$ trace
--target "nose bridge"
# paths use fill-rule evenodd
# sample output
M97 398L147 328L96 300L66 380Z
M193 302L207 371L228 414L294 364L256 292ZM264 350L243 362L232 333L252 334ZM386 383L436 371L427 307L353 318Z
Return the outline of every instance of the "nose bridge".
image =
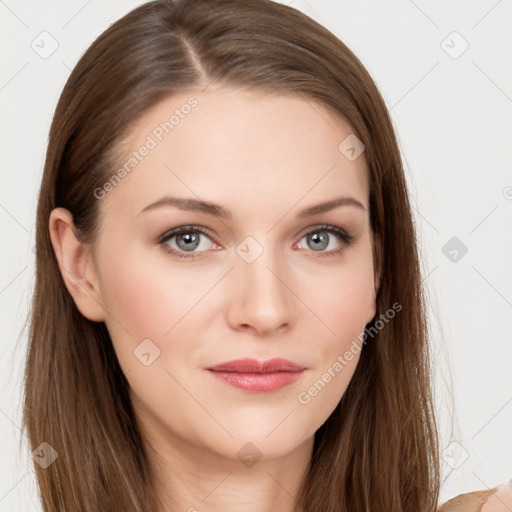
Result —
M260 235L258 238L261 242L252 236L247 237L236 247L237 259L235 266L240 279L246 284L250 292L262 293L265 295L277 293L282 294L284 285L281 279L277 278L279 274L284 272L285 265L283 265L282 256L279 252L278 248L273 246L272 237Z
M251 325L258 330L266 330L278 327L292 321L293 295L287 286L286 266L278 247L274 247L271 236L260 235L258 240L252 236L246 237L236 248L235 268L232 277L239 292L234 305L237 312L236 318L238 323Z

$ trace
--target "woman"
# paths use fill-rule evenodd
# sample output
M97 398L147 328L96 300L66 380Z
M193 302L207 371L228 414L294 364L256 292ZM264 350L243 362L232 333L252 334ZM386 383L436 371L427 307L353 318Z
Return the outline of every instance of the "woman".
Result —
M139 7L108 28L87 50L69 77L53 118L37 213L36 274L26 375L24 424L32 444L44 510L103 511L248 510L318 511L433 511L437 506L440 484L438 442L431 392L426 314L412 216L398 147L386 106L370 76L353 53L331 33L296 10L267 0L158 0Z

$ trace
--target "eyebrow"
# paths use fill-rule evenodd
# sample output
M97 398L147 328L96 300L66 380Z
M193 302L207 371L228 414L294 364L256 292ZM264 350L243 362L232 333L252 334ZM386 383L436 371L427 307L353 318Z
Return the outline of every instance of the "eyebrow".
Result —
M161 207L176 207L182 210L199 212L216 217L227 219L232 219L232 212L220 205L207 201L190 198L183 198L166 196L147 206L140 211L139 214ZM307 218L343 206L352 206L366 211L367 209L360 201L352 197L342 196L317 205L311 206L304 209L297 214L297 218Z

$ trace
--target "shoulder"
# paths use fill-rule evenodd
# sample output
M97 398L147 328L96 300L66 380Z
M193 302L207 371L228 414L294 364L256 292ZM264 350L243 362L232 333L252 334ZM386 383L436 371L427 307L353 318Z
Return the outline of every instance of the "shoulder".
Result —
M508 512L512 511L512 479L507 483L503 484L488 490L480 490L467 493L461 494L449 500L438 508L436 512Z

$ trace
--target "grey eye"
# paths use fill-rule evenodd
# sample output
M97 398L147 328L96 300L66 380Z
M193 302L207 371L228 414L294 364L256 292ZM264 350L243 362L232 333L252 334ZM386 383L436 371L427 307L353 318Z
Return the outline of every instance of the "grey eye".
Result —
M181 250L188 251L192 251L196 249L199 245L201 234L193 232L181 234L175 236L176 238L176 244Z
M317 231L306 235L307 240L309 247L313 249L314 251L323 250L328 246L330 238L328 233L325 231Z

